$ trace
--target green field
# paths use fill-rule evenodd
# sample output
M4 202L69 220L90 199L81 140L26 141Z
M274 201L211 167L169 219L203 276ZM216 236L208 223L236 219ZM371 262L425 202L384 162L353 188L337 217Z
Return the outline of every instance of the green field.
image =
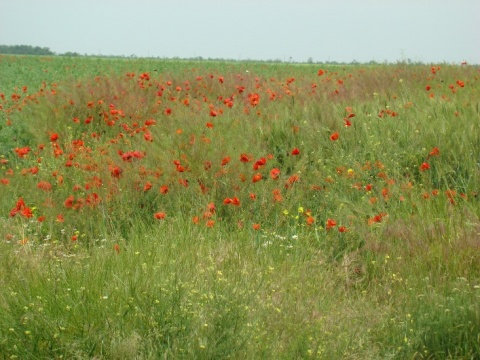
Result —
M346 66L162 60L10 56L0 57L0 358L37 359L304 359L480 359L480 70L477 66L396 64Z

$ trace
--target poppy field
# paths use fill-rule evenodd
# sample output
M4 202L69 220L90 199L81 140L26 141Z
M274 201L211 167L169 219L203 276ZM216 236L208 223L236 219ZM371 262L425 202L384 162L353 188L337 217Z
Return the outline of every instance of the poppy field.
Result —
M480 347L480 68L466 64L414 65L401 64L367 65L270 64L266 63L0 56L0 356L6 358L151 359L162 358L249 358L402 359L479 358Z

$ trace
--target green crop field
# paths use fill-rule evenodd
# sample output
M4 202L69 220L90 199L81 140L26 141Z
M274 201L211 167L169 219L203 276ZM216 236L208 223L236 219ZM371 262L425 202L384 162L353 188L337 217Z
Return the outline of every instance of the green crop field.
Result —
M344 66L299 64L14 56L1 55L0 68L0 358L11 359L318 359L480 359L480 68L474 65L417 65L397 64Z

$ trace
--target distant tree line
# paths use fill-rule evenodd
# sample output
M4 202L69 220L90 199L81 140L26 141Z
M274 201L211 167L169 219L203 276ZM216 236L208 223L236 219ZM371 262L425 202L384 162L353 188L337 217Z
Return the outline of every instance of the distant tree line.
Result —
M27 45L0 45L0 54L5 54L28 55L54 55L56 54L46 47L33 46Z
M201 56L197 56L189 58L149 56L146 58L155 59L181 61L217 61L238 62L269 63L306 64L345 65L358 65L362 64L369 65L378 65L382 63L372 60L368 62L360 62L354 59L350 62L326 61L314 61L312 57L310 57L305 61L294 61L292 57L281 59L280 58L264 60L248 59L238 59L212 58L211 57L205 58ZM116 58L139 58L134 54L129 56L121 55L106 55L100 54L96 55L82 54L75 52L56 53L52 51L47 47L43 47L26 45L0 45L0 54L27 55L61 56L72 57L84 56L85 57ZM416 62L408 59L395 62L398 64L414 64L419 65L423 62ZM382 64L388 64L386 59Z

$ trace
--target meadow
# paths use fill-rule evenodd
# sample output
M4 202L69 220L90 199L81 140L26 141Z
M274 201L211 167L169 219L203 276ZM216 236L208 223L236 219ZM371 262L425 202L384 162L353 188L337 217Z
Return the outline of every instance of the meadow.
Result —
M304 64L14 56L2 55L0 61L0 355L4 359L428 359L480 359L480 68L472 65L436 64L329 65Z

